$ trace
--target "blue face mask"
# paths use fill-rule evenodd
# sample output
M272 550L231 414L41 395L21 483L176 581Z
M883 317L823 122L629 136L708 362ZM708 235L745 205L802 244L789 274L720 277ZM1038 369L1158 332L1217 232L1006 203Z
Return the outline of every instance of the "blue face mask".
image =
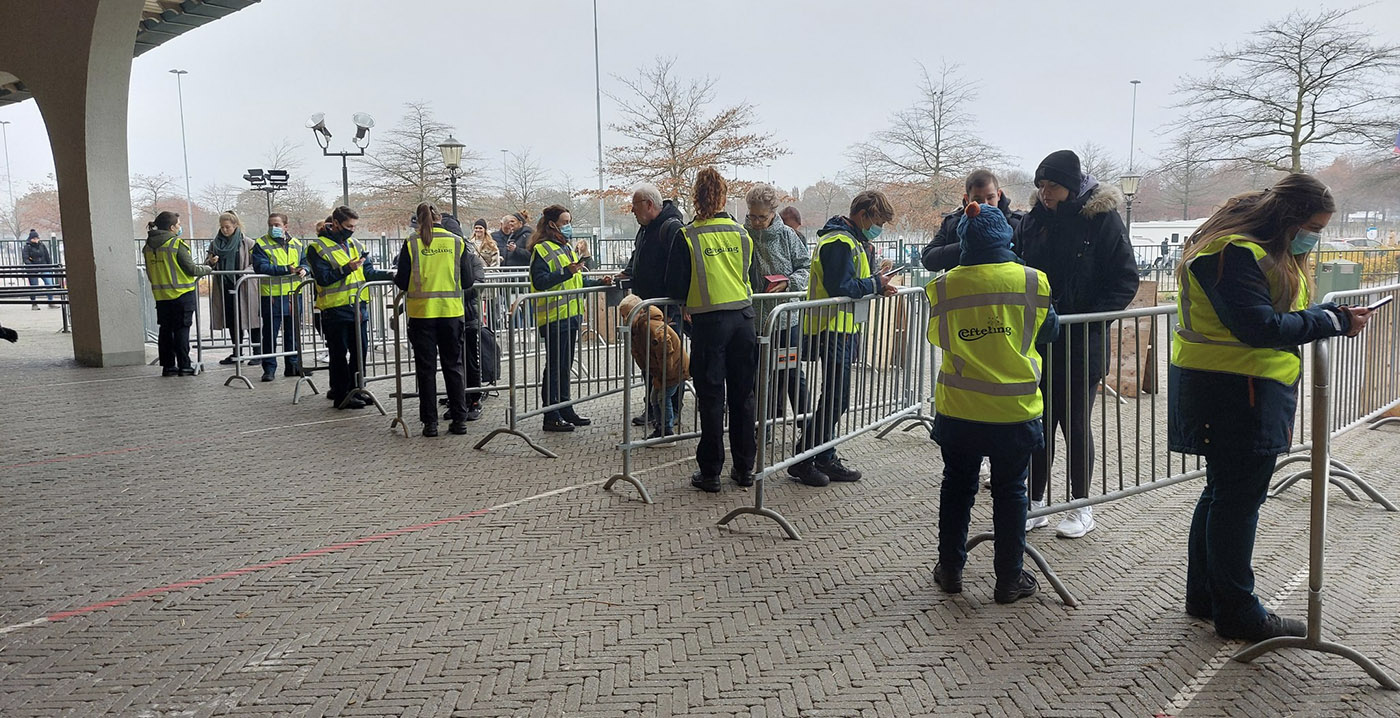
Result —
M573 239L573 232L572 225L568 224L560 227L560 231L563 236L567 239Z
M182 231L183 231L182 227L177 227L174 236L178 237L182 236Z
M883 230L882 226L878 225L873 225L865 231L866 239L873 241L881 235Z
M284 231L282 227L271 227L270 230L270 236L276 239L281 239L284 235Z
M1290 248L1292 255L1303 255L1315 248L1321 239L1320 233L1300 228L1291 242Z

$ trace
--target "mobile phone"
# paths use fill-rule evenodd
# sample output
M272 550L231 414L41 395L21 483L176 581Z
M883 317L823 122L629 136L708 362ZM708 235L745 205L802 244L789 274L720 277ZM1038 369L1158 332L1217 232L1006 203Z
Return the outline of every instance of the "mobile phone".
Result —
M888 270L881 272L881 276L889 276L900 272L906 269L906 265L901 265L899 266L893 267Z
M1390 303L1394 299L1394 295L1387 295L1365 306L1365 308L1371 311L1374 311Z

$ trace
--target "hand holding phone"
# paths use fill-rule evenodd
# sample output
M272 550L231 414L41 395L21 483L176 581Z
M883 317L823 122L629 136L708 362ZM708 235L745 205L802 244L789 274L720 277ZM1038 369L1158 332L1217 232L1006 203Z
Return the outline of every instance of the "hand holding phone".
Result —
M1367 305L1365 305L1365 309L1373 312L1393 301L1395 295L1386 295Z

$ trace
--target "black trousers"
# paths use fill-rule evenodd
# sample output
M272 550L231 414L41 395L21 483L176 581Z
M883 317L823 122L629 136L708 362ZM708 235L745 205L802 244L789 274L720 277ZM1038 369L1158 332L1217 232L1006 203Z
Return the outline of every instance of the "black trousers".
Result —
M758 361L758 347L752 308L696 314L692 316L691 369L700 420L701 435L696 456L699 468L705 476L719 476L724 464L724 419L727 404L733 469L747 472L753 469L757 454L755 381Z
M580 327L579 317L573 317L543 325L538 330L545 343L545 366L541 388L542 407L569 401L571 397L571 368ZM574 407L570 406L562 409L552 410L545 414L545 419L557 421L576 414Z
M196 308L197 291L190 291L174 299L156 301L156 317L159 329L158 338L159 363L166 370L192 368L189 345L190 330Z
M482 369L480 336L481 328L478 321L476 327L469 323L464 326L462 347L463 351L463 362L465 374L465 386L469 389L478 389L481 385ZM466 398L468 407L479 407L481 402L481 391L469 391Z
M419 396L419 414L423 425L434 425L438 424L436 375L440 356L448 402L449 418L453 422L465 421L467 409L464 391L463 342L463 321L461 317L436 318L410 318L407 327L408 338L414 352L415 374Z
M1092 393L1097 387L1100 380L1096 377L1087 377L1082 368L1074 367L1068 373L1061 369L1047 369L1041 380L1040 387L1046 402L1045 413L1046 449L1031 453L1031 498L1037 501L1044 500L1051 467L1054 460L1056 427L1063 432L1068 451L1069 473L1072 495L1075 499L1087 497L1095 457L1094 438L1090 425L1093 402Z
M821 392L814 409L795 445L795 453L801 453L831 440L842 418L849 408L851 388L851 367L860 351L859 335L840 332L826 331L810 339L804 353L809 355L815 353L822 363L822 381ZM814 459L820 463L830 462L836 458L835 446L821 451Z
M335 312L321 312L321 328L329 355L329 378L330 388L327 396L335 401L341 401L355 386L355 372L363 372L363 358L360 350L356 343L356 324L352 316L348 317ZM368 321L361 321L359 328L360 346L368 347Z

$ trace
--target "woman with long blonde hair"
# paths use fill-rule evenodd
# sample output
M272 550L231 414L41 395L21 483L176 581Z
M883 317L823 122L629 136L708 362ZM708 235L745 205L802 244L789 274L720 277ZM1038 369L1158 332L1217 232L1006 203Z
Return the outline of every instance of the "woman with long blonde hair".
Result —
M1337 207L1328 188L1310 175L1292 173L1267 190L1232 197L1189 238L1179 273L1178 321L1169 370L1169 443L1171 450L1205 457L1206 479L1190 528L1185 605L1188 615L1213 622L1220 637L1255 641L1278 636L1305 636L1305 624L1267 611L1255 596L1251 563L1259 510L1265 498L1278 455L1290 449L1302 359L1299 346L1322 338L1358 334L1368 321L1370 310L1327 303L1312 305L1312 289L1306 270L1309 256Z

